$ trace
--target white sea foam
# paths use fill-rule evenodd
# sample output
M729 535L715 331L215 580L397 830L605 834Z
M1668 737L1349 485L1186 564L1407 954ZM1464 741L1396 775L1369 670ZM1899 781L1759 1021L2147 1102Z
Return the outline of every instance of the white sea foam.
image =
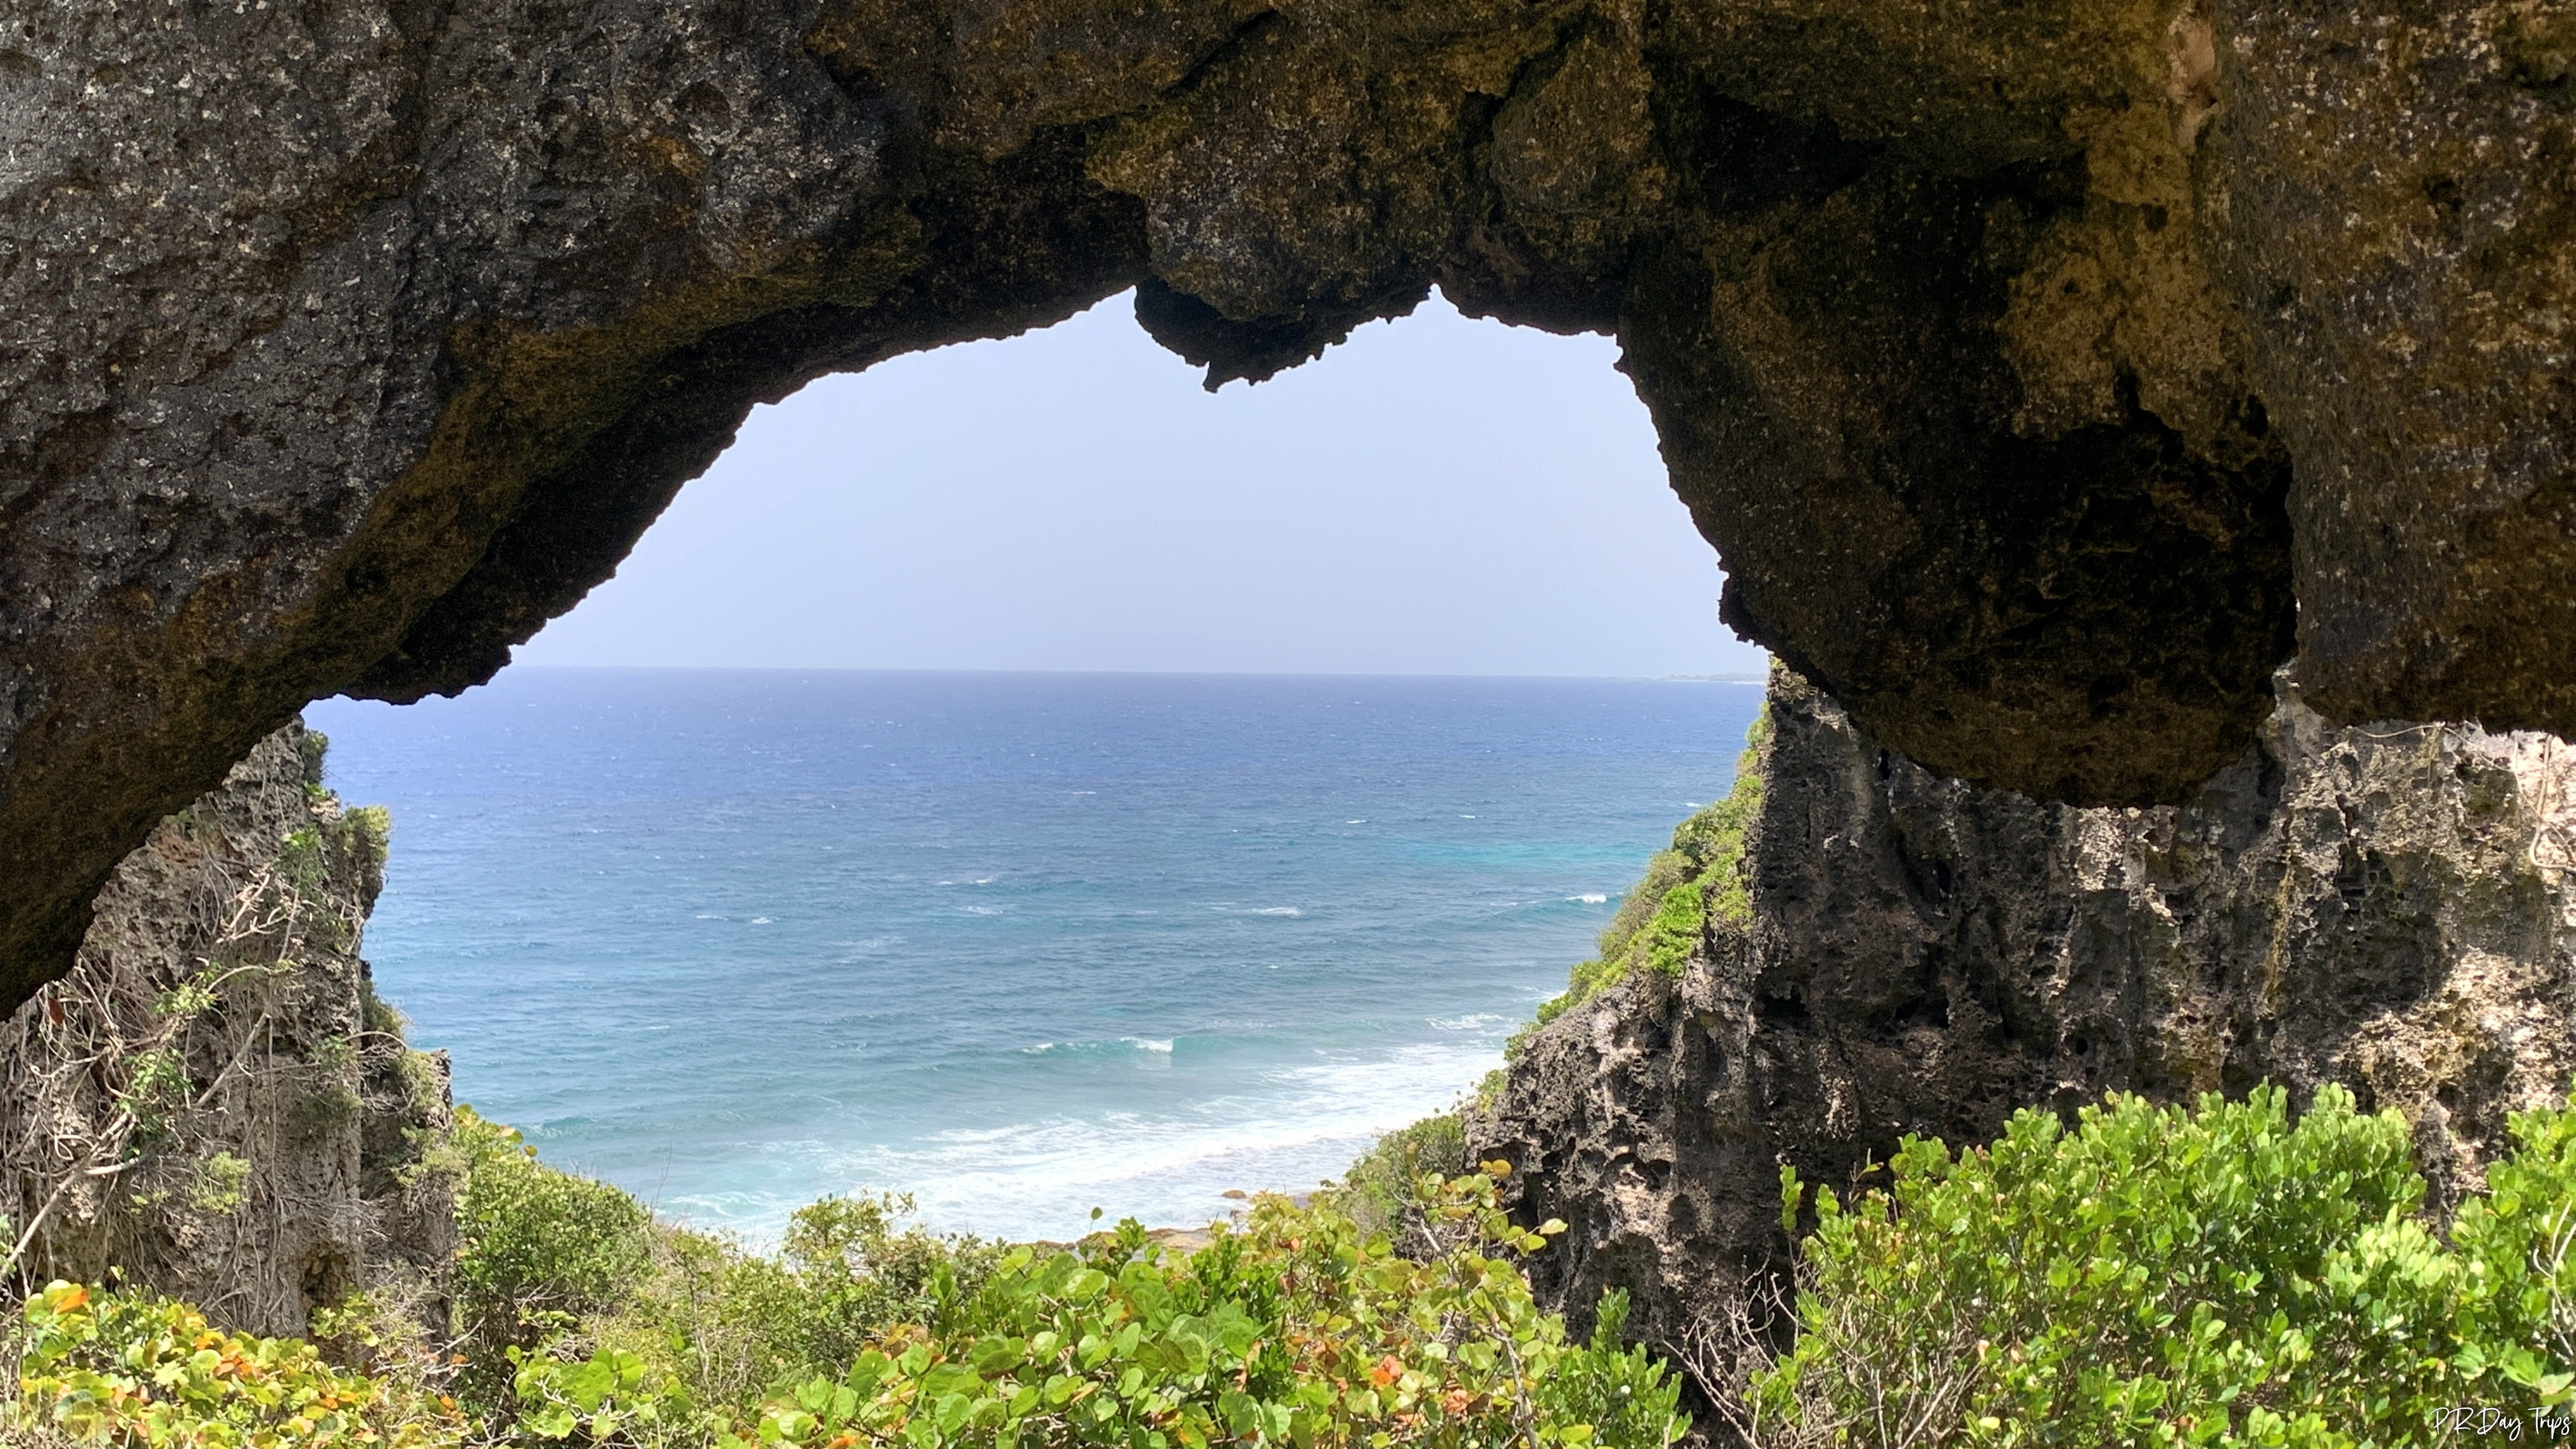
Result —
M1193 1225L1221 1218L1238 1205L1221 1196L1226 1189L1300 1191L1339 1173L1380 1134L1447 1107L1501 1058L1492 1043L1460 1040L1410 1046L1390 1054L1348 1055L1310 1065L1221 1075L1159 1111L1108 1110L950 1129L896 1143L847 1143L802 1136L745 1144L758 1167L737 1177L737 1189L666 1198L664 1210L770 1245L820 1181L843 1193L896 1188L914 1194L922 1218L935 1228L1011 1238L1069 1239L1090 1228L1087 1209L1096 1204L1154 1225ZM1039 1054L1112 1045L1047 1043L1023 1051ZM1159 1053L1169 1044L1134 1038L1113 1045Z
M772 918L765 916L751 918L749 924L756 925L765 925L774 923Z
M1175 1043L1172 1039L1152 1039L1133 1037L1125 1037L1110 1041L1074 1042L1059 1043L1052 1040L1019 1049L1023 1055L1046 1055L1058 1053L1083 1053L1101 1055L1120 1050L1168 1056L1173 1052Z
M1601 904L1606 903L1608 896L1604 893L1584 893L1564 898L1569 901L1586 904Z
M1296 917L1302 915L1302 909L1295 907L1268 907L1253 909L1247 913L1255 915Z
M945 1132L907 1144L832 1154L831 1163L850 1185L898 1184L915 1193L925 1219L943 1228L1014 1237L1065 1238L1085 1230L1087 1206L1097 1203L1155 1224L1194 1224L1223 1216L1232 1205L1220 1195L1227 1189L1298 1191L1341 1172L1377 1135L1444 1108L1500 1057L1493 1047L1409 1047L1389 1059L1349 1060L1263 1073L1233 1093L1199 1098L1164 1113L1107 1112L1091 1118L1056 1117L974 1132Z

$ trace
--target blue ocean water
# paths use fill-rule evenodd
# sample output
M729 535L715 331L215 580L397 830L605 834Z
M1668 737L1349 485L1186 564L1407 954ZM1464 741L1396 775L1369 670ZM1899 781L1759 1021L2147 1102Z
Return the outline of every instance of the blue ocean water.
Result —
M547 1160L617 1181L670 1213L766 1238L804 1201L861 1188L910 1190L936 1226L1019 1237L1069 1237L1094 1207L1177 1225L1223 1215L1226 1188L1302 1188L1339 1171L1376 1133L1442 1107L1500 1061L1500 1043L1563 979L1677 819L1725 791L1761 691L1742 684L1537 679L518 669L463 697L402 708L331 700L307 713L331 737L330 782L348 801L392 807L394 855L365 949L419 1044L451 1051L460 1099L524 1130Z

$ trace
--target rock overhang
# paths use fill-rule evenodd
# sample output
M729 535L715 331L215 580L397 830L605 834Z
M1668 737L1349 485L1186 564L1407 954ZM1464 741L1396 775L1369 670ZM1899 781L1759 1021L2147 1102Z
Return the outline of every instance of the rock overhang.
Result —
M2528 5L2370 6L2055 0L2015 8L1840 0L1386 0L544 0L379 0L147 13L97 0L7 0L0 32L0 1001L66 965L98 883L148 829L311 699L343 691L399 701L469 687L600 580L755 403L903 351L1038 327L1132 286L1147 330L1222 381L1265 377L1439 288L1471 313L1618 336L1678 491L1730 572L1725 619L1831 690L1874 737L1953 775L2086 804L2182 800L2249 746L2288 657L2331 717L2479 718L2496 727L2576 728L2576 491L2568 475L2569 85L2557 30Z

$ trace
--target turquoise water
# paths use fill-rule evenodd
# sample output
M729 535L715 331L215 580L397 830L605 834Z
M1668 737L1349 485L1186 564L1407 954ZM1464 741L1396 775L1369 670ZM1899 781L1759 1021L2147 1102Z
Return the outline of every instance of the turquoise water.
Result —
M938 1226L1014 1236L1069 1236L1096 1205L1161 1224L1222 1216L1227 1188L1301 1188L1338 1171L1378 1132L1440 1108L1499 1062L1501 1041L1564 977L1680 816L1723 793L1761 693L1749 684L1525 679L518 669L463 697L400 709L332 700L307 712L332 738L331 783L347 800L393 808L394 856L365 948L419 1044L451 1051L460 1099L525 1130L547 1160L607 1177L670 1212L765 1238L803 1201L861 1188L908 1189Z

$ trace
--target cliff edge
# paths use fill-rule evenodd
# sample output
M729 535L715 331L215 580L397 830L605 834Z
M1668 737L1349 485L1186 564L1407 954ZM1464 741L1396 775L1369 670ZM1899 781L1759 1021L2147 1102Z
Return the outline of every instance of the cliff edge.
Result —
M2185 807L2075 808L1941 778L1868 739L1833 700L1785 669L1774 674L1746 851L1697 879L1710 900L1741 890L1750 910L1707 909L1696 949L1671 972L1641 969L1553 1018L1520 1048L1500 1092L1469 1124L1473 1155L1511 1160L1521 1213L1571 1224L1556 1248L1530 1264L1543 1298L1583 1317L1604 1288L1630 1291L1638 1335L1677 1344L1712 1303L1788 1257L1778 1203L1781 1164L1843 1189L1910 1133L1982 1143L2024 1104L2072 1109L2117 1089L2168 1101L2279 1080L2301 1101L2328 1080L2407 1117L2439 1210L2479 1183L2512 1110L2557 1102L2576 1068L2576 751L2552 736L2451 725L2328 726L2285 675L2260 743Z
M451 1121L445 1057L408 1050L396 1015L372 994L360 933L382 883L388 828L382 810L348 810L319 783L324 739L296 723L267 737L215 789L160 824L103 891L73 972L39 991L0 1027L0 1099L11 1107L0 1133L0 1245L21 1288L54 1279L122 1282L191 1300L224 1326L265 1335L307 1334L313 1313L365 1288L386 1290L398 1311L444 1328L439 1293L456 1238L452 1189L436 1158Z

